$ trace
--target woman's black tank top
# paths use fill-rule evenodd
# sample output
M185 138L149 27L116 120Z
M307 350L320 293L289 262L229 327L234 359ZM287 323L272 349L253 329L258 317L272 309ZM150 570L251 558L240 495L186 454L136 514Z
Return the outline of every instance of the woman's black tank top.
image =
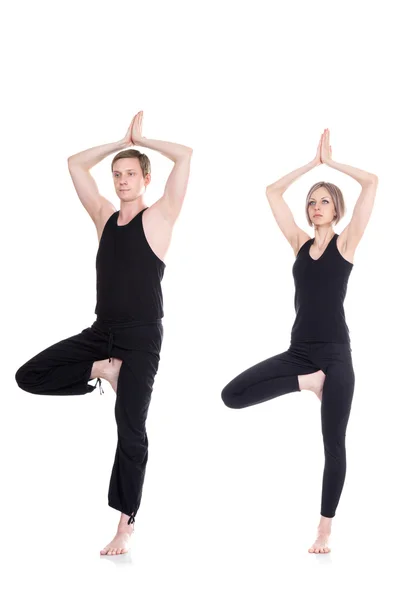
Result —
M310 239L302 245L296 257L292 270L295 284L295 297L294 301L296 316L291 333L291 342L304 341L350 343L350 336L343 305L346 295L348 281L353 265L342 256L337 247L338 234L334 234L320 258L316 260L311 257L309 253L310 247L315 238Z
M166 264L155 255L146 238L143 230L142 217L147 207L141 211L128 223L121 226L117 225L119 211L112 214L106 223L101 237L96 258L97 288L97 300L95 312L100 319L120 321L129 320L150 321L164 317L161 282Z

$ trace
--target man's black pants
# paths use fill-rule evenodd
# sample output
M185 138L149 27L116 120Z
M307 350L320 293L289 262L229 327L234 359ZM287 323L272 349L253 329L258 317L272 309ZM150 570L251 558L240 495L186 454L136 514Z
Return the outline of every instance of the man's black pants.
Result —
M129 523L133 521L140 504L148 454L148 441L145 425L154 381L158 368L163 335L163 327L161 319L149 322L138 321L120 322L102 320L98 318L91 326L80 333L52 345L35 356L17 370L15 377L20 388L33 394L48 395L79 395L92 392L97 385L88 384L94 361L114 357L122 360L117 387L115 413L118 435L118 440L108 493L108 505L130 516ZM101 393L101 381L98 377Z

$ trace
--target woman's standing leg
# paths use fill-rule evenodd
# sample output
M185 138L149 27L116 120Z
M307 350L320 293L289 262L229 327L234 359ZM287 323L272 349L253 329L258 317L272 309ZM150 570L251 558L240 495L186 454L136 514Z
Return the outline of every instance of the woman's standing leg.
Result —
M323 486L321 506L321 515L331 518L335 515L344 484L346 472L346 449L345 445L346 431L350 413L355 383L355 378L353 368L351 363L339 364L330 367L326 375L321 406L321 416L325 458L325 464L323 478Z
M355 384L355 377L352 362L350 347L346 344L327 344L327 351L331 353L331 357L325 361L326 376L323 391L321 407L321 417L325 459L323 478L321 508L321 517L316 541L309 551L313 552L328 549L328 541L331 530L331 522L336 512L344 484L346 473L346 449L345 442L347 426L350 414Z

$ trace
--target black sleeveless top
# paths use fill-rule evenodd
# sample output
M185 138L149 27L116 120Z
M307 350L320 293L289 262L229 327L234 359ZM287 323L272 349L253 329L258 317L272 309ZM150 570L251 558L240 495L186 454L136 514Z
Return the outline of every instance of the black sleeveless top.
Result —
M292 269L295 286L295 297L294 301L296 316L291 333L291 342L304 341L350 343L349 329L346 322L343 304L345 299L348 281L353 265L342 256L337 247L338 234L334 234L320 258L315 261L309 254L310 247L315 238L310 239L302 245L297 255Z
M116 224L120 210L113 213L107 221L102 233L96 258L97 288L97 300L95 312L100 319L120 321L129 320L150 321L163 318L163 299L161 285L165 267L164 262L155 255L146 238L143 229L142 218L145 208L141 211L127 224L120 226Z

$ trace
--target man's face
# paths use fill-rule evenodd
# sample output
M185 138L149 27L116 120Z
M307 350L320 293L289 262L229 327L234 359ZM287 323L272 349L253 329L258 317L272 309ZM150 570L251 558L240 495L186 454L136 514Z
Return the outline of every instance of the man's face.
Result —
M144 179L139 160L138 158L121 158L114 163L112 175L116 192L122 202L128 202L133 200L144 193L146 186L150 179L150 175L147 175Z

